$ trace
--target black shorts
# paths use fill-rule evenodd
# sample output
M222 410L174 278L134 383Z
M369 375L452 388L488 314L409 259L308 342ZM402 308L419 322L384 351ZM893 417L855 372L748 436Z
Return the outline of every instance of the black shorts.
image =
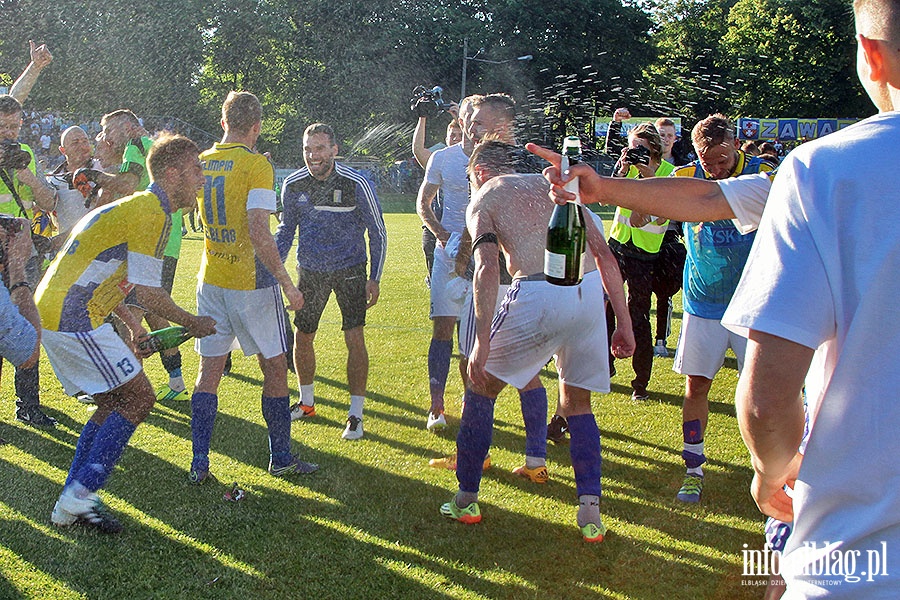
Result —
M345 331L366 325L365 320L367 297L366 291L367 275L367 264L362 264L332 272L319 272L300 270L297 288L304 294L304 306L295 313L294 324L301 333L313 333L317 331L319 321L333 289L342 315L342 330Z

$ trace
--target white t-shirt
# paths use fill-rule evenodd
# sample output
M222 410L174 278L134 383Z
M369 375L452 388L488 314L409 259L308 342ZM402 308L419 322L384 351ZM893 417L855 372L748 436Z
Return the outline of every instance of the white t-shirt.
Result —
M85 198L78 190L70 189L68 182L60 175L48 175L46 179L51 186L57 191L58 199L55 212L56 212L57 224L60 234L66 234L71 231L80 219L89 212L90 208L85 207ZM100 162L96 159L92 159L91 167L100 171Z
M781 564L788 586L785 598L897 598L900 587L900 391L900 370L896 353L900 343L900 231L894 224L900 222L900 177L896 169L896 144L900 134L900 112L881 114L793 150L779 169L743 277L722 322L733 331L751 329L775 335L817 350L806 381L812 429L794 493L795 525ZM814 562L826 556L842 558L845 572L852 565L860 582L849 581L844 575L818 575ZM876 557L887 562L879 566L868 563Z
M736 218L732 220L736 228L743 234L750 233L758 227L771 187L771 181L772 173L755 173L717 181L720 188Z
M469 188L466 168L469 160L462 148L462 144L455 145L435 151L429 159L426 167L425 178L427 183L441 187L443 202L443 213L441 219L441 225L450 233L456 232L460 233L466 228L466 210L469 200Z

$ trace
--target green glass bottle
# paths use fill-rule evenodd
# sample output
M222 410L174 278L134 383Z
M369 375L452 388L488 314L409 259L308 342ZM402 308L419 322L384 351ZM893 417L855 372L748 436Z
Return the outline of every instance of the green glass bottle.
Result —
M153 353L176 347L193 337L184 326L173 326L150 332L147 339L139 342L139 349Z
M544 274L547 281L555 285L568 286L580 284L583 276L583 256L586 245L586 232L582 205L578 193L578 178L566 183L565 189L576 194L576 200L568 202L564 205L556 205L549 221L544 264ZM581 146L578 136L570 136L564 139L562 152L561 171L567 170L571 165L581 161Z

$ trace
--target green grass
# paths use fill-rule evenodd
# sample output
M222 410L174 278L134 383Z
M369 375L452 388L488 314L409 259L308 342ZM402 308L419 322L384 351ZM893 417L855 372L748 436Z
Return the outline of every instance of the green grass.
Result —
M188 402L159 404L135 435L102 495L127 527L121 535L109 537L80 529L58 530L49 523L49 514L64 480L88 408L65 396L47 364L42 373L42 399L49 413L61 420L57 430L39 430L14 422L12 368L5 368L0 433L9 443L0 447L0 598L56 599L221 598L508 598L725 599L761 597L761 591L741 578L741 550L762 546L762 520L747 492L751 475L736 424L732 399L737 374L732 366L723 370L713 385L707 451L710 457L704 501L698 507L685 507L673 499L682 479L680 410L683 380L671 371L671 359L655 359L650 402L630 400L630 361L619 361L612 393L592 399L603 436L603 515L611 533L602 545L584 545L575 527L576 497L567 446L549 446L550 484L540 487L510 474L522 460L525 439L516 395L507 389L498 400L492 455L495 467L486 472L481 491L483 523L469 527L441 519L437 508L456 491L454 474L427 467L427 459L453 451L462 387L453 368L447 392L450 428L437 436L424 431L427 397L426 356L430 334L419 222L414 214L387 215L389 251L380 301L368 316L367 335L371 361L364 441L350 444L339 439L348 406L344 348L335 304L329 304L317 340L317 419L293 424L294 442L302 457L322 465L319 473L289 481L268 477L266 433L260 412L260 375L254 358L235 358L234 376L223 379L211 459L219 483L193 488L186 483L191 453ZM197 233L185 239L176 286L175 299L191 309L201 241ZM225 502L223 494L234 480L248 492L240 503ZM152 357L145 367L156 386L166 381L158 358ZM189 347L184 353L186 380L196 376L197 357ZM552 372L545 377L552 403L557 398Z

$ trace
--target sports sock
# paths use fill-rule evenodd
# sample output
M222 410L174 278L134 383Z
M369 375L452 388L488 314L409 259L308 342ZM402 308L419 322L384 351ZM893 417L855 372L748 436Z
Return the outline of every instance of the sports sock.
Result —
M105 483L114 468L130 438L137 427L119 413L114 411L105 420L99 427L96 433L88 455L73 479L92 492L99 490Z
M704 452L704 441L701 423L699 418L691 421L683 423L683 429L684 449L682 455L686 465L688 474L692 475L703 476L702 464L706 463L706 458Z
M66 479L65 486L67 486L74 481L75 476L83 465L89 454L97 432L101 426L93 421L89 420L83 428L76 445L75 454Z
M271 458L274 465L283 465L291 460L291 436L290 401L288 396L278 397L271 397L263 395L261 401L263 417L267 424Z
M315 402L314 393L314 384L309 384L307 385L300 385L300 401L303 405L310 406L314 406Z
M479 395L472 391L467 389L457 437L457 468L456 472L460 491L474 493L478 492L480 482L483 470L483 462L488 453L491 444L493 427L494 399Z
M547 432L547 394L544 386L533 389L519 392L520 402L526 434L525 454L527 463L527 458L546 458ZM530 464L528 468L534 468Z
M436 399L443 400L447 380L449 372L452 352L452 340L439 340L432 338L429 349L428 356L428 371L431 397L433 401Z
M183 378L181 369L182 365L182 358L179 351L175 355L169 356L162 354L160 355L161 361L169 376L169 386L173 391L180 392L187 388Z
M459 491L454 498L455 505L460 508L465 508L474 502L477 502L478 498L478 493Z
M578 496L589 495L601 496L601 453L600 434L593 414L572 415L567 418L570 435L570 455L575 477L576 488Z
M191 398L191 423L193 454L192 470L209 470L209 453L213 429L217 411L218 399L216 394L195 391Z
M599 506L600 506L600 496L591 494L579 495L579 508L577 514L577 523L579 527L583 527L589 523L593 523L599 525L602 523Z
M527 455L525 457L525 466L529 469L534 469L546 466L546 457L535 457Z
M352 395L348 415L352 415L362 419L363 415L363 408L365 396L357 395Z

